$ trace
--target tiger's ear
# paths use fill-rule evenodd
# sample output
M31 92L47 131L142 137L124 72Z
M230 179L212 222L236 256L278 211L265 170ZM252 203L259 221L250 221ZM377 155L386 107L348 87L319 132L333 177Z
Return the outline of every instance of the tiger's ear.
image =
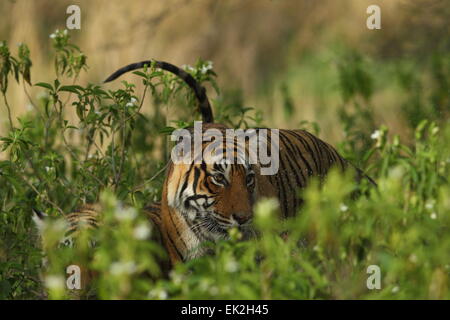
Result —
M48 215L43 212L38 210L34 208L32 208L33 213L33 217L32 218L37 228L40 235L41 235L47 219L48 217Z

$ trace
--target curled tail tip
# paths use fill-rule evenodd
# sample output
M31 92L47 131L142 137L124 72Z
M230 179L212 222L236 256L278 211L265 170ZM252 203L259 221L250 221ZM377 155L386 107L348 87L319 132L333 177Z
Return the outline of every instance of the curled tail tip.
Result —
M110 82L114 80L120 76L120 75L121 74L117 75L117 71L107 77L102 83L106 83Z

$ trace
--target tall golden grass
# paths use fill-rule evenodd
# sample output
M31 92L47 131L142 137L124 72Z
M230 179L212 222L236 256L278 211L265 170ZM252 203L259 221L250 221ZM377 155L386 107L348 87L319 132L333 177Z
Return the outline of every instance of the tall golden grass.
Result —
M291 88L292 98L296 107L295 116L287 120L276 108L281 108L279 88L280 82L290 78L293 66L299 65L306 54L319 55L329 49L330 45L348 45L374 57L391 57L409 50L415 54L427 49L428 43L416 43L418 33L423 33L421 40L434 37L438 40L445 32L447 8L443 1L417 0L412 1L392 0L323 0L319 1L305 0L229 0L225 1L205 0L142 0L124 1L116 0L74 0L5 1L0 2L0 39L8 40L13 51L17 43L23 42L29 45L34 65L32 71L32 81L52 81L55 76L52 66L52 53L48 36L57 28L64 29L67 16L66 11L67 5L76 4L80 6L82 15L81 30L70 31L74 41L88 56L89 72L82 74L78 82L99 82L116 69L128 63L148 58L162 59L179 65L193 64L197 58L213 60L220 87L226 90L241 88L245 103L259 110L270 111L272 116L266 120L264 124L280 127L294 127L302 120L316 121L325 128L322 133L324 138L333 141L339 138L340 128L335 116L335 108L341 102L336 94L318 96L317 91L308 91L311 73L303 75L300 67L294 78ZM29 102L21 86L12 85L8 94L15 118L27 111ZM382 30L371 31L366 28L366 8L373 3L380 5L382 12ZM394 107L386 108L380 107L377 117L401 131L402 123L394 116L398 110ZM374 97L377 106L395 106L396 91L384 90ZM324 54L325 68L333 68L334 61ZM326 105L326 115L322 112L317 112L319 105ZM6 118L0 121L0 131L4 132ZM34 97L41 89L33 88L31 92ZM2 114L4 106L0 103Z

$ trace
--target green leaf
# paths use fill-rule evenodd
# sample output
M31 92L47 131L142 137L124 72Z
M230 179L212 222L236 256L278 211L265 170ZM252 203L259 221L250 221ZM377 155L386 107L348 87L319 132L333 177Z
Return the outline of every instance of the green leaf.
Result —
M35 86L37 86L45 88L50 90L53 91L53 88L51 84L43 82L38 82L40 83L36 83Z
M136 71L134 72L133 73L133 74L146 78L147 78L147 74L141 71Z
M172 134L173 131L177 129L175 128L170 126L166 126L168 127L165 127L158 132L162 134L166 134L168 135Z
M77 94L79 94L79 89L75 86L63 86L57 91L62 91L69 92Z

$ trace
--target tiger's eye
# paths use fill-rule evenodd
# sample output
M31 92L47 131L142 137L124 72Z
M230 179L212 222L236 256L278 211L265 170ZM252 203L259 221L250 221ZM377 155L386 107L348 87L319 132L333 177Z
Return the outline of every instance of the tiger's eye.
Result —
M216 182L220 183L224 182L225 178L223 174L214 174L213 177Z
M247 185L250 185L254 183L254 174L249 174L248 176L247 174L246 181Z

